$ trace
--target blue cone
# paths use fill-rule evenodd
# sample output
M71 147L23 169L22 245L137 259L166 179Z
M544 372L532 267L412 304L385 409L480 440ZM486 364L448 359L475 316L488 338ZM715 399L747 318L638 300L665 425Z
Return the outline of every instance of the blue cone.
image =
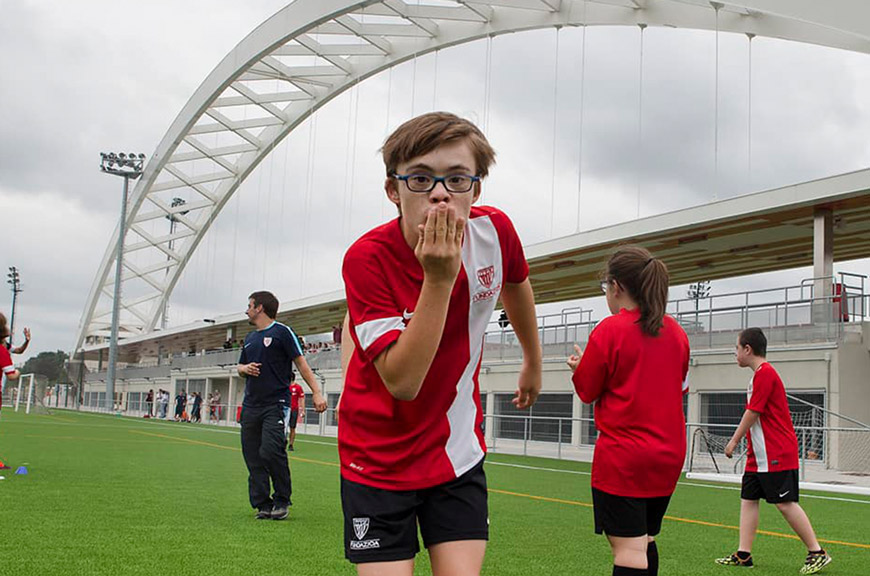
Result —
M27 475L28 471L26 467L25 466L21 466L16 469L15 474L18 475Z

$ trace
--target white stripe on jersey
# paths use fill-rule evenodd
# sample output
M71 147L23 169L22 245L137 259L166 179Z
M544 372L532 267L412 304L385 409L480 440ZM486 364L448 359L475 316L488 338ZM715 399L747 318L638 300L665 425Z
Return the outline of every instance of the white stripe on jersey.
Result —
M689 378L688 374L687 374L682 384L682 391L684 392L688 390L689 388Z
M756 423L751 426L750 431L752 442L752 446L756 461L758 472L768 472L768 459L764 437L760 419Z
M11 373L15 371L16 369L14 365L11 365L4 367L3 370L4 373Z
M356 335L364 352L379 338L390 331L395 330L405 331L405 326L402 316L383 318L368 321L355 326Z
M489 216L469 220L467 226L462 258L469 285L469 360L457 385L457 394L447 413L450 432L445 448L457 477L472 469L485 455L474 432L477 408L474 402L474 376L482 354L483 339L488 322L492 315L504 277L502 255L497 231ZM490 285L496 292L491 297L474 302L474 296L480 287L477 271L488 266L494 266L494 273Z
M768 464L768 458L765 440L760 418L751 426L750 431L753 452L755 456L757 467L757 471L761 473L765 473L769 471ZM747 396L747 405L751 402L753 387L754 376L751 380Z

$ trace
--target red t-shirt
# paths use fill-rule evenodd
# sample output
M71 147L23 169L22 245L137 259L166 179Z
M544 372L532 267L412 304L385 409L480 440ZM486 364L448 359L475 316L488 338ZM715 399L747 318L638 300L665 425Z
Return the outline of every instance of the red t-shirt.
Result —
M747 403L746 408L760 414L758 421L747 431L748 453L745 472L772 472L798 469L798 444L790 414L783 383L776 370L767 362L761 364L751 379L747 392Z
M343 270L350 320L350 331L356 348L349 363L340 409L338 442L343 478L374 487L396 490L412 490L433 487L458 477L481 461L485 453L478 379L484 334L504 282L519 283L528 277L528 268L519 238L506 215L492 207L473 207L466 227L462 250L462 265L453 288L441 342L417 397L412 401L397 401L386 389L372 361L399 338L413 314L423 282L423 270L403 236L398 218L371 231L352 244L345 257Z
M303 389L300 385L296 383L292 383L289 387L291 399L291 411L298 411L300 399L303 399L305 395Z
M5 375L15 371L15 368L8 350L4 344L0 343L0 370ZM0 408L2 408L2 385L0 385Z
M688 389L687 376L690 351L688 338L677 322L667 315L663 320L664 324L657 337L644 334L638 322L640 311L622 309L619 313L602 320L591 333L580 363L573 376L574 387L583 402L595 402L594 412L596 427L599 433L594 452L591 482L593 487L613 495L640 498L668 496L672 494L682 469L686 452L686 434L682 398Z

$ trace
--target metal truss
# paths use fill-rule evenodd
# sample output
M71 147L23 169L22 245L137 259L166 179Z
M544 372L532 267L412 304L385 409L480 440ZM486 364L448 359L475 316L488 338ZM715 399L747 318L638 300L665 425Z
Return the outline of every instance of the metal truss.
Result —
M131 196L124 247L121 338L153 331L183 270L223 207L259 163L288 135L324 104L368 77L429 52L496 35L550 27L606 25L640 25L715 30L773 37L870 53L870 4L863 0L743 0L739 2L714 2L683 0L296 0L257 27L218 64L183 108L152 155ZM118 232L116 228L93 284L79 326L76 349L107 339L112 307L113 266ZM164 218L173 222L170 233L155 232Z

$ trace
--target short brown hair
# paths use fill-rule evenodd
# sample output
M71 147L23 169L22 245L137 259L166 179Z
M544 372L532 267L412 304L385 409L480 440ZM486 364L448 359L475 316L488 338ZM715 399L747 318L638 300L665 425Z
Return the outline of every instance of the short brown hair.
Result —
M495 161L495 152L479 128L470 121L448 112L431 112L411 119L402 124L388 137L381 150L388 178L394 174L399 164L428 153L443 145L467 139L475 160L477 176L484 177L488 175L489 168Z
M638 304L641 313L639 321L643 332L652 336L657 336L662 326L668 300L669 276L666 265L641 246L622 246L610 257L605 274L608 281L616 280Z
M258 291L253 293L249 296L249 300L253 300L254 307L262 305L264 313L270 318L274 320L276 318L279 305L277 298L270 292L266 291Z
M7 326L7 320L4 314L0 312L0 339L4 339L10 335Z
M750 347L754 356L762 357L766 357L767 349L767 341L766 337L761 329L756 327L750 327L740 332L738 341L741 347L746 346Z

